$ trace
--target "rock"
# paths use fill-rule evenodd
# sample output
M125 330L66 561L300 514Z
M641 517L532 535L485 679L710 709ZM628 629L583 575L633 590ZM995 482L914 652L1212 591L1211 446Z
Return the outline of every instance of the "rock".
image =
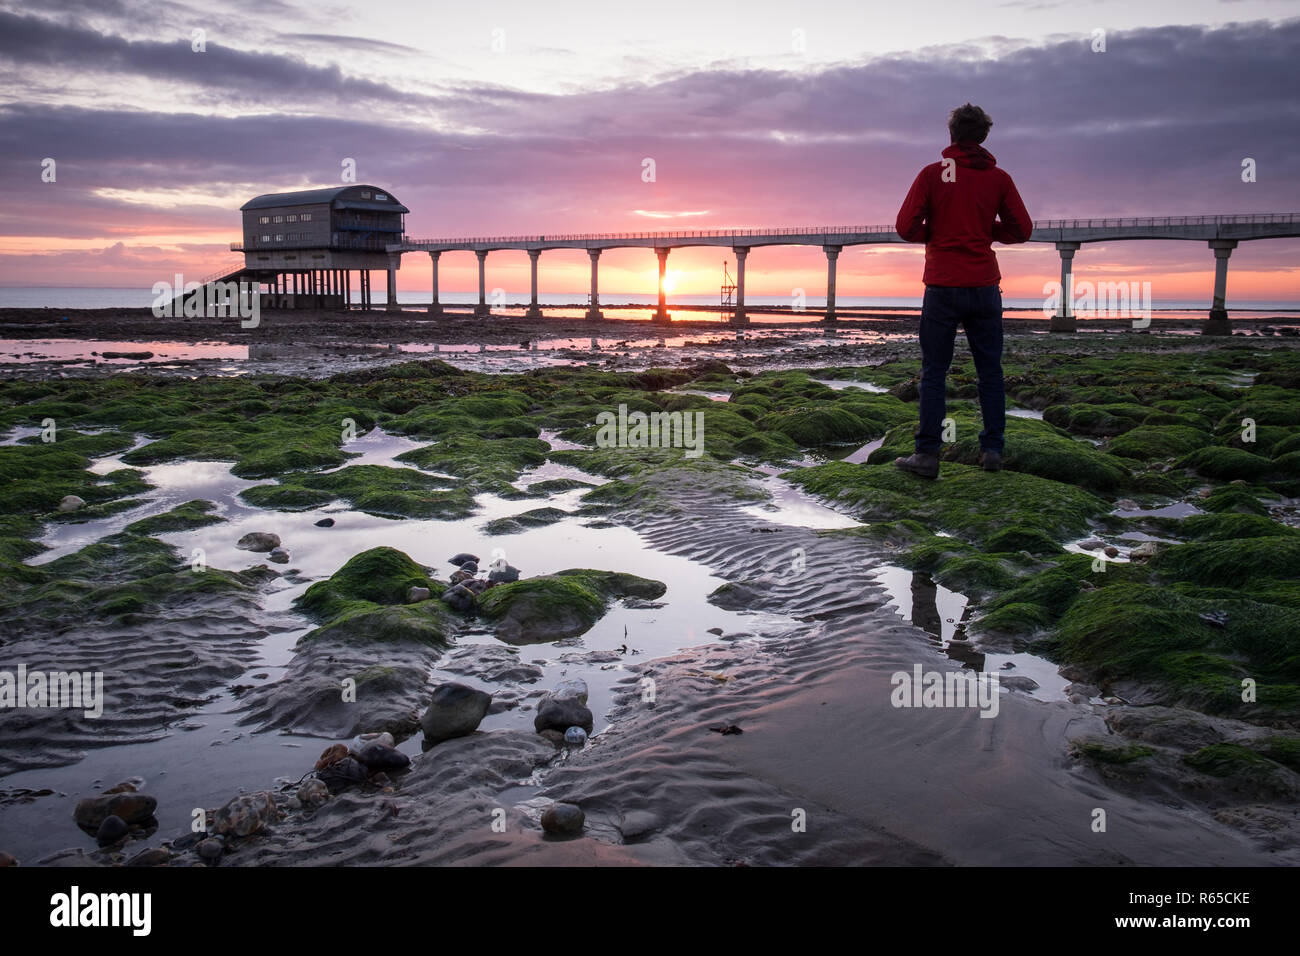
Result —
M356 755L356 759L372 773L385 771L406 769L410 764L410 758L402 752L378 742L373 742L368 744Z
M315 778L308 778L298 789L296 795L303 806L313 808L323 805L329 799L329 788L322 780Z
M129 825L145 823L153 817L157 807L157 799L151 796L132 792L127 792L84 799L78 802L74 810L74 820L85 832L96 833L107 817L116 816Z
M434 690L430 703L420 721L426 739L432 743L467 735L475 731L487 712L493 697L485 692L460 683L450 682L441 685Z
M472 572L463 569L455 571L450 577L451 584L462 584L474 579L476 572Z
M722 628L718 627L708 629L707 633L713 634L719 636L723 635L724 632Z
M85 501L77 495L67 495L61 499L58 507L58 511L63 512L69 512L77 510L85 506Z
M471 575L477 575L479 570L476 559L473 561L466 561L459 567L459 571L467 573Z
M1106 546L1104 550L1105 555L1112 558L1118 557L1120 553L1119 549L1114 546Z
M131 867L149 867L166 865L171 859L170 853L164 848L153 848L142 851L129 859L124 865Z
M546 729L539 732L539 735L550 741L557 747L565 746L565 736L562 732L552 729Z
M187 832L169 842L170 847L174 850L183 850L195 846L204 838L205 834L191 832Z
M200 842L197 847L197 852L200 857L205 860L212 861L218 859L224 851L224 846L221 841L213 838L209 838Z
M360 734L354 738L349 747L349 755L356 757L363 748L369 744L376 742L388 748L394 748L396 744L393 734L386 732L381 732Z
M324 750L315 765L315 770L320 771L344 758L348 756L349 751L347 746L343 744L334 744Z
M1147 541L1139 544L1130 551L1130 559L1139 560L1145 560L1155 556L1159 552L1160 548L1159 543L1152 541Z
M0 851L0 868L11 867L15 867L19 866L19 861L11 854L4 851Z
M1000 683L1002 687L1029 692L1038 688L1039 684L1030 677L1019 675L1008 675L1000 677Z
M97 844L102 848L116 843L128 834L129 828L126 822L118 816L110 814L101 823L96 833Z
M407 603L418 603L429 599L431 594L430 589L425 587L417 586L413 586L408 589L407 598Z
M617 829L625 842L633 842L643 838L662 827L662 821L655 815L647 811L630 811L623 814L617 825Z
M519 580L521 573L519 569L507 564L502 567L495 567L490 570L488 576L488 581L492 583L510 583Z
M250 532L241 537L236 544L237 549L247 550L255 552L270 552L279 547L281 543L279 536L273 533L257 532Z
M489 588L490 584L488 581L476 578L471 578L463 582L463 587L476 594L481 594Z
M237 796L216 811L213 820L213 829L217 834L225 836L246 836L264 829L275 817L275 804L273 794L268 791L263 791L252 794Z
M333 527L335 523L335 520L329 517L325 517L315 522L315 526L324 528Z
M565 731L563 737L565 744L572 746L583 746L587 742L588 734L582 727L572 726Z
M475 555L467 553L459 553L449 559L449 563L459 568L469 561L477 564L479 558Z
M454 610L463 612L470 610L475 604L475 593L463 585L459 584L445 591L441 599Z
M318 772L319 779L326 785L331 793L338 793L351 786L363 783L368 779L369 774L366 769L359 761L352 757L346 757Z
M561 681L549 695L556 700L575 699L584 705L588 703L588 688L586 682L577 678Z
M540 700L534 722L535 730L539 732L546 729L553 729L563 733L570 727L575 726L580 727L589 734L592 732L594 721L592 712L580 701L573 697L558 699L548 694Z
M284 548L276 547L271 550L268 555L268 560L274 563L288 563L290 559L290 552Z
M571 836L582 832L585 822L585 815L581 808L574 804L557 802L550 805L543 812L541 816L541 823L544 831L548 834L562 836Z
M1100 539L1094 538L1089 538L1079 542L1079 547L1080 547L1086 550L1096 550L1103 547L1104 543Z

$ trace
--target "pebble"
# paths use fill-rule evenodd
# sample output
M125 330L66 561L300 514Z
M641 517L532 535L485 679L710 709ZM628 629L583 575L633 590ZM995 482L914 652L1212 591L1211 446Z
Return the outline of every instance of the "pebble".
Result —
M521 573L519 569L511 565L507 564L502 567L495 567L489 571L488 577L488 581L492 583L511 583L519 580Z
M429 599L431 593L429 588L418 586L413 586L408 589L407 598L407 603L418 603Z
M336 520L326 517L315 522L315 526L325 528L334 526Z
M299 787L296 794L298 799L304 807L318 807L324 804L329 799L329 788L322 780L315 778L309 778Z
M251 532L242 536L235 545L239 549L257 552L269 552L279 547L282 541L277 534L262 532Z
M571 746L582 746L587 742L588 736L586 731L582 727L574 726L570 726L564 733L564 742Z
M1159 550L1159 546L1158 542L1148 541L1139 544L1130 551L1130 559L1148 559L1155 556Z
M96 842L102 848L116 843L126 836L129 831L128 825L121 817L109 814L101 823L96 834Z
M325 783L331 793L337 793L351 786L364 783L369 775L365 767L357 759L350 757L346 757L319 771L319 779Z
M539 732L546 729L553 729L565 733L571 726L579 726L588 733L592 731L594 720L592 712L579 700L571 697L558 699L548 694L540 700L534 722L535 730Z
M475 731L488 711L493 697L486 692L453 681L435 688L428 706L420 721L426 741L433 743L467 735Z
M1114 546L1107 546L1104 550L1105 555L1112 558L1119 556L1120 552L1118 548Z
M276 547L269 551L268 558L271 562L284 564L290 562L290 552L284 548Z
M85 501L77 495L68 495L61 499L58 508L59 512L69 512L77 510L85 506Z
M213 829L219 835L247 836L261 830L274 819L275 809L274 795L267 791L262 791L257 793L238 796L232 799L225 805L217 810L214 816Z
M322 753L315 765L314 769L318 771L322 770L331 765L348 756L348 747L340 743L336 743L327 748Z
M467 611L475 605L475 595L473 591L463 585L459 584L443 593L442 600L454 610L461 611Z
M560 681L551 693L551 697L557 700L574 699L585 705L588 701L588 687L584 680L576 678Z
M128 824L141 824L151 819L157 807L157 799L151 796L132 792L124 792L79 800L74 810L74 819L77 824L89 832L96 832L107 817L116 816Z
M1001 677L1000 682L1001 686L1022 691L1029 692L1038 688L1039 684L1031 678L1021 675L1008 675Z
M129 859L124 865L131 867L149 867L165 865L170 861L170 854L165 848L153 848L142 851Z
M585 822L585 815L581 808L574 804L558 802L548 806L541 816L541 823L545 832L552 835L569 836L580 833L583 829Z
M210 861L218 859L224 851L224 846L220 840L213 838L209 838L200 842L197 847L197 853L202 859Z
M402 752L378 742L373 742L368 744L356 755L356 759L372 773L385 771L406 769L410 764L410 758Z

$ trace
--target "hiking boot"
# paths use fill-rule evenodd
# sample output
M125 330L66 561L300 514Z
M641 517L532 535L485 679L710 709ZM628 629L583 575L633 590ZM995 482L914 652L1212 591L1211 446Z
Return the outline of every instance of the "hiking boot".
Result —
M989 450L982 450L979 456L979 463L984 471L993 472L1002 470L1002 456L1000 452Z
M922 477L933 479L939 475L939 458L937 454L930 454L917 452L905 458L896 458L893 463L895 467Z

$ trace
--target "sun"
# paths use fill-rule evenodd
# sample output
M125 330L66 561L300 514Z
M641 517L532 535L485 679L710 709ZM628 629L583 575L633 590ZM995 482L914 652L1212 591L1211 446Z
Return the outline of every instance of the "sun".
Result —
M678 273L671 271L666 271L664 278L664 290L666 294L670 294L674 292L677 284L678 277Z

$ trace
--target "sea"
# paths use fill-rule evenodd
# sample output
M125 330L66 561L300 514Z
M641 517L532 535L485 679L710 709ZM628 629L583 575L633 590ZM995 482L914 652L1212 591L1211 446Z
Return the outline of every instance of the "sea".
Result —
M94 309L99 308L148 308L155 302L151 289L143 287L0 286L0 308ZM907 315L919 315L920 297L878 297L837 295L837 311L879 311ZM669 295L667 308L688 307L690 319L726 321L734 309L724 306L717 295ZM1229 314L1277 315L1289 319L1300 317L1300 301L1235 299L1229 302ZM658 302L654 294L601 293L601 306L632 309L624 318L648 318ZM1167 319L1203 318L1209 309L1209 300L1153 299L1152 310ZM586 308L587 294L583 292L538 295L540 307L564 310ZM1004 298L1004 310L1018 318L1045 317L1042 298ZM791 304L789 296L745 296L748 310L767 308L788 310ZM432 295L428 290L400 290L397 302L402 309L419 309L427 305ZM506 314L527 308L529 298L525 295L507 295L501 300L493 300L493 310ZM477 301L477 292L439 292L442 305L472 307ZM819 319L825 307L825 298L809 295L803 305L811 320ZM767 316L750 311L751 322L790 322L789 311ZM372 294L373 305L387 305L385 293L379 289Z

